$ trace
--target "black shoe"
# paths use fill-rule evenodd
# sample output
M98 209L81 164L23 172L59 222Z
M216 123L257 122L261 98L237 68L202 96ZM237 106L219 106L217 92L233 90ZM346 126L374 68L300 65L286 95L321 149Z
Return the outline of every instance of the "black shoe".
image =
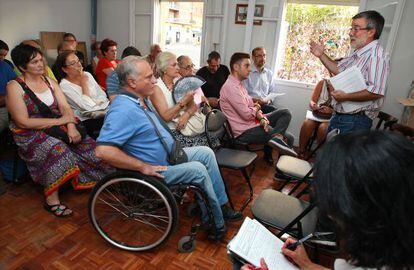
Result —
M219 228L212 228L210 229L207 237L209 238L207 239L218 241L224 238L227 232L227 228L224 224L223 227Z
M221 208L224 220L229 222L233 222L240 221L243 217L242 213L238 211L233 210L232 208L226 205L223 205Z

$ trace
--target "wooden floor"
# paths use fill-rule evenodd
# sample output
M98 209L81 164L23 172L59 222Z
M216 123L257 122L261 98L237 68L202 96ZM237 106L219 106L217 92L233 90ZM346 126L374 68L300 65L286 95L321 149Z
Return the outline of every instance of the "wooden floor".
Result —
M181 209L179 229L167 243L155 251L150 252L138 253L123 251L108 244L95 232L88 218L87 211L87 204L89 191L77 191L69 190L61 194L61 200L74 210L74 216L64 219L59 219L42 209L43 199L41 188L30 181L18 186L11 184L7 184L7 193L0 197L0 269L231 269L231 264L226 254L226 246L229 241L236 233L242 222L230 224L228 233L224 240L218 243L207 240L204 232L200 232L197 237L197 246L194 252L187 254L180 254L177 250L177 243L180 238L188 233L191 219L183 213L185 209ZM266 163L260 156L252 180L256 197L263 189L271 187L275 188L278 184L273 180L274 168ZM236 204L236 208L240 206L248 191L244 180L239 172L225 170L224 175L225 180L229 187L231 196ZM250 204L243 214L251 217Z

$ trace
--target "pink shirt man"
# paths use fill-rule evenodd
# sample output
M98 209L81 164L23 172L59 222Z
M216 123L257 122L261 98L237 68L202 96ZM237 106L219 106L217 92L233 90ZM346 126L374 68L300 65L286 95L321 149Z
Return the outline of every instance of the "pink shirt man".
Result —
M252 99L249 95L243 83L234 76L230 74L225 83L222 87L220 93L220 107L222 111L225 115L229 121L231 127L235 137L239 136L245 131L249 129L260 125L256 120L256 110Z

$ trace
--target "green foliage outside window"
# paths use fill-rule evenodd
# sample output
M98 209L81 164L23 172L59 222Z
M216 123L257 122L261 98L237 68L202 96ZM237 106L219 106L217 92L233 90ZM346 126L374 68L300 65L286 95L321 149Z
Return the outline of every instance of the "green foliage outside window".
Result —
M343 58L349 53L350 47L348 34L351 23L351 19L358 11L358 7L350 6L319 5L297 4L288 4L286 16L286 20L289 25L284 51L284 57L282 64L282 68L277 71L277 75L281 79L310 83L315 83L324 78L328 78L329 74L317 58L310 53L309 48L310 40L319 41L325 45L325 52L333 59Z

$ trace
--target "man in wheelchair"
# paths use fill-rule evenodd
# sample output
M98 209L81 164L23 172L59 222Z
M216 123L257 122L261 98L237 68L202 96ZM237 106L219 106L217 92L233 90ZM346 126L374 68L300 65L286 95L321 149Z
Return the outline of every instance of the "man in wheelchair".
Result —
M189 184L197 186L203 190L211 208L215 227L210 230L209 238L220 240L227 231L225 221L237 221L242 219L242 214L234 210L227 205L228 201L223 181L213 152L210 148L203 146L183 148L188 158L188 162L174 165L168 163L168 154L166 148L170 153L173 147L174 138L160 118L148 98L153 92L156 81L152 70L147 62L134 56L125 58L116 70L120 82L121 92L111 104L104 123L97 141L96 155L116 168L138 171L144 174L157 177L168 185ZM202 215L202 222L210 225L208 215L205 206L200 204Z

